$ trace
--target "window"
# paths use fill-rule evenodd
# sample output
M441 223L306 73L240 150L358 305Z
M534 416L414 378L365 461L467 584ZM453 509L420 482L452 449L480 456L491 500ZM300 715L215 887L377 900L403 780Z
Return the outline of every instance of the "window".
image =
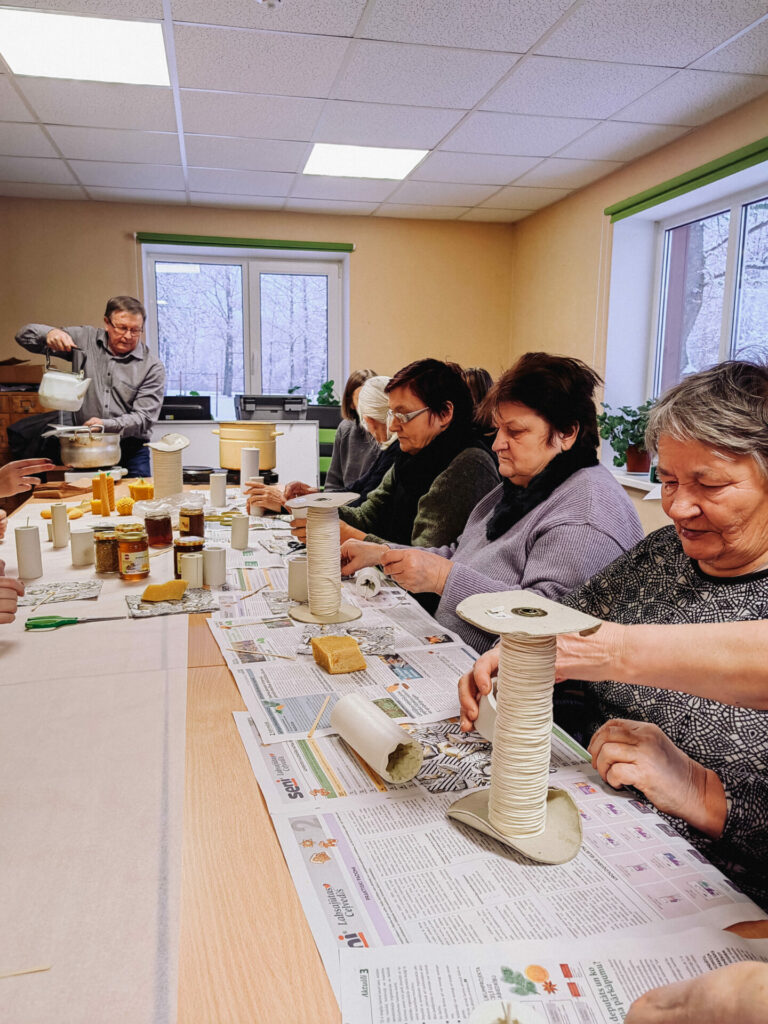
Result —
M234 419L234 394L305 394L313 401L325 380L334 379L339 395L348 361L344 336L347 256L338 254L286 253L153 244L144 246L145 293L147 300L149 342L167 368L166 394L210 396L212 416L218 419Z
M742 195L722 200L710 211L698 211L696 216L680 214L675 218L660 222L661 242L659 285L659 309L653 394L660 394L687 375L729 358L738 358L761 361L768 359L768 200L764 192L762 196Z

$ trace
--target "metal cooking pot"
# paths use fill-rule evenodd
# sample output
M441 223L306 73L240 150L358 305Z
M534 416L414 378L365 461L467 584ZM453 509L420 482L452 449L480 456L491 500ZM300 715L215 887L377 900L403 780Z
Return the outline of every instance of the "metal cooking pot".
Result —
M105 433L102 425L59 427L47 432L44 436L56 435L60 440L62 464L78 469L92 469L111 466L117 464L120 458L120 433Z

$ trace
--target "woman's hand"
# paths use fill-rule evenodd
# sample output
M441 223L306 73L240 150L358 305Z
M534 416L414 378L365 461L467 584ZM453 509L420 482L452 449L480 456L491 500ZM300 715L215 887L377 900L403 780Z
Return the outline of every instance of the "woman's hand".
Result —
M305 544L306 542L306 518L293 518L291 521L291 532L294 538Z
M727 810L724 789L717 775L689 757L673 743L659 727L650 723L613 719L607 722L594 734L588 748L593 764L603 779L613 787L632 786L639 790L660 810L682 819L712 838L720 837L724 828Z
M625 1024L723 1024L730 1021L740 1024L763 1024L768 1018L768 963L742 962L723 967L702 976L673 983L647 992L633 1003L625 1019Z
M14 621L17 609L19 597L24 595L25 590L24 585L20 580L2 575L0 578L0 624L7 623Z
M0 542L4 539L6 533L7 527L7 515L5 511L0 510Z
M258 482L247 482L245 489L249 513L252 507L259 507L275 511L281 511L284 499L284 489L279 485L268 485Z
M0 470L0 497L5 497L28 491L41 483L39 477L30 474L43 473L55 469L54 464L47 459L40 458L14 461L6 464Z
M343 543L341 549L341 556L342 574L349 577L362 568L379 565L383 552L390 550L387 545L363 541L351 538Z
M442 594L448 576L453 565L450 560L434 553L413 548L399 549L389 549L382 555L380 563L384 572L389 575L401 586L408 591L417 593L428 592Z
M622 662L627 626L605 621L596 631L586 636L574 633L557 636L556 679L557 683L567 679L591 681L600 681L617 678L615 668Z
M292 481L286 485L284 492L284 500L288 500L309 494L318 493L318 489L299 481Z
M499 657L499 647L494 647L479 657L471 670L460 678L458 686L461 709L461 730L465 732L471 732L479 712L478 704L480 696L491 693L493 684L492 678L498 673Z

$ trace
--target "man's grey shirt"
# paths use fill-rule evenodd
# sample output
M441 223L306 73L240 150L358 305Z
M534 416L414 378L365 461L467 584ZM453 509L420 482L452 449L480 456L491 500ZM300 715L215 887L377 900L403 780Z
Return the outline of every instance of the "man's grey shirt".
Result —
M149 440L152 426L157 422L164 394L165 372L162 364L141 341L134 351L124 356L115 356L109 351L107 330L90 326L70 326L61 328L69 334L82 354L80 365L91 382L80 411L72 414L74 424L81 424L93 417L102 418L106 432L121 432L123 437L136 437ZM29 352L42 353L47 352L46 335L55 328L48 325L28 324L16 336L16 341ZM50 352L52 356L72 361L71 352Z

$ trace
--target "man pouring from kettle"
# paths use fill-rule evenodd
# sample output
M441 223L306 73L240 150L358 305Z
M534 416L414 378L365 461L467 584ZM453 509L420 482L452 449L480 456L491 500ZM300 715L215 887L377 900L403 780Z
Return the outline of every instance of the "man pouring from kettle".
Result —
M142 339L147 311L138 299L128 296L116 296L107 301L103 327L75 326L59 328L41 324L27 324L16 336L16 341L28 351L39 353L47 352L72 362L74 369L83 371L91 380L80 410L72 415L74 424L90 426L102 425L106 433L121 433L121 464L131 476L147 476L151 473L149 452L144 446L159 415L165 389L165 372L162 363L150 352Z

